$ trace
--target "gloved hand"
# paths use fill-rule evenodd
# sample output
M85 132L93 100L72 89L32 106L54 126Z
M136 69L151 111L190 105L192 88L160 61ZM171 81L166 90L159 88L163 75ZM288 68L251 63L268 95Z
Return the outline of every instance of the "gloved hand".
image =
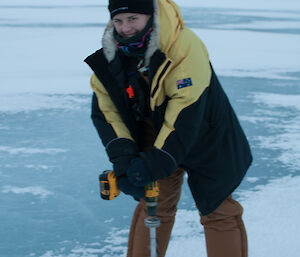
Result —
M127 170L127 175L130 182L135 186L145 186L151 183L152 181L152 179L144 161L141 157L137 157L137 158L132 159L129 167Z
M120 176L125 175L127 170L130 165L131 160L137 156L138 154L138 148L135 142L125 138L117 138L108 143L106 147L106 150L110 160L113 164L113 168L114 172L117 177Z
M137 199L140 199L145 197L145 191L144 187L138 187L131 184L127 176L122 176L117 178L117 185L120 190L124 193L132 196Z

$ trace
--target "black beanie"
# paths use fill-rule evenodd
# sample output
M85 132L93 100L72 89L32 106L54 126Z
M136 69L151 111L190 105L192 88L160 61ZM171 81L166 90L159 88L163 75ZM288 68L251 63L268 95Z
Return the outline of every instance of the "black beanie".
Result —
M154 11L153 0L109 0L109 4L108 8L110 12L112 19L116 14L123 13L136 13L147 14L152 15Z

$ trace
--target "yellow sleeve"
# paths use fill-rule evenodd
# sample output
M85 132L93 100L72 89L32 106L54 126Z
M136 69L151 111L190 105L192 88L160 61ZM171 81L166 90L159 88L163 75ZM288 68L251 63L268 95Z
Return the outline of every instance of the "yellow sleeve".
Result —
M116 107L112 101L108 93L104 87L95 74L93 74L91 78L90 83L92 88L95 93L98 100L99 109L103 114L106 120L112 127L116 134L118 138L126 138L131 140L134 141L128 129L124 123Z
M164 118L164 122L155 142L155 146L158 148L162 148L167 138L175 129L174 125L182 111L196 102L200 97L204 91L209 85L212 72L206 48L200 39L189 29L185 28L180 35L173 46L169 54L169 57L173 63L172 68L162 83L162 87L169 99ZM184 79L188 79L192 85L181 88L178 88L177 82ZM191 121L190 124L186 124L186 128L192 129L197 121L197 117L190 117Z

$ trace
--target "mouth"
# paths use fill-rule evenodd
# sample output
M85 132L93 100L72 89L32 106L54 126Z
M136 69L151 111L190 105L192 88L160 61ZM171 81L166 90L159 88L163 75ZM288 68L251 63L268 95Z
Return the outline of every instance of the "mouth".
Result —
M134 36L136 34L125 34L127 35L123 34L123 36L122 34L123 38L129 38Z

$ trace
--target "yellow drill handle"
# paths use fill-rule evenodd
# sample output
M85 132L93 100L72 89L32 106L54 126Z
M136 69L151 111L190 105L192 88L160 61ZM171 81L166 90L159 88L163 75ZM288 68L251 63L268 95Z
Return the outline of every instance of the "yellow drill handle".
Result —
M156 181L150 184L145 186L145 197L148 198L157 198L159 195L159 189L158 182Z
M147 210L147 215L150 220L155 219L156 219L157 215L157 207L159 192L159 188L158 183L159 182L155 181L146 186L145 187L145 199Z

